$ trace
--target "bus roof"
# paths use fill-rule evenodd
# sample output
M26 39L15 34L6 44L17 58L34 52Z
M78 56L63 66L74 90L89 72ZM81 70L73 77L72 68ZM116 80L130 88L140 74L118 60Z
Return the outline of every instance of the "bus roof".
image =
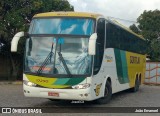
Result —
M53 16L61 17L65 17L63 16L68 17L66 16L71 17L83 17L92 18L96 18L100 16L101 16L103 15L92 13L78 12L45 12L47 13L42 13L34 15L34 19L36 17L55 17Z

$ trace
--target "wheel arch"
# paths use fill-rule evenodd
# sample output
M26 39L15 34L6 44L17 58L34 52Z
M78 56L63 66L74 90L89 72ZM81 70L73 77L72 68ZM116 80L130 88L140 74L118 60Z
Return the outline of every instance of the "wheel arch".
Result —
M110 77L108 77L106 81L107 82L108 81L111 85L112 88L112 81Z
M97 102L97 103L101 104L105 104L109 102L112 96L112 81L110 77L111 76L106 76L108 77L103 77L105 78L103 84L103 96L96 100ZM107 91L106 92L106 90L107 90Z
M110 76L106 76L105 80L104 81L103 88L102 86L103 90L104 90L106 85L107 80L110 84L112 89L112 80ZM103 92L103 97L104 95L104 91Z

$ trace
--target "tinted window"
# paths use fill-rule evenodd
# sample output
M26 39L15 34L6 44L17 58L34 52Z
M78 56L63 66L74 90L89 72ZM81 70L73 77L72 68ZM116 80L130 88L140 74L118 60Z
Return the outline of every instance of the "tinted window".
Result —
M134 35L127 31L123 29L122 28L110 23L107 23L106 26L106 48L115 48L123 50L137 53L141 54L145 54L146 52L146 45L145 41L135 35Z
M94 58L94 74L97 74L99 72L102 62L104 51L104 46L105 40L104 42L105 38L105 19L99 19L97 23L97 35L98 37L96 43L96 54Z

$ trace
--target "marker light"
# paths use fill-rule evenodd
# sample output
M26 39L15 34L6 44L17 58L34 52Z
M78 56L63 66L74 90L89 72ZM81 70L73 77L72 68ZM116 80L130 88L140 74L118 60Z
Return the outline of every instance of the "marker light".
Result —
M35 87L37 85L29 81L23 80L23 83L26 85L31 87Z
M90 87L90 84L88 83L84 83L86 84L81 84L73 86L71 87L74 89L85 89Z

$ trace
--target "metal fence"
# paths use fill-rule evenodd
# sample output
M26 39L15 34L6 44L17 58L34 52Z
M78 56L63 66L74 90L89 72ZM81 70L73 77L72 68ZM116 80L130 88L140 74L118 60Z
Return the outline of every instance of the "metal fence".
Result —
M145 81L144 83L147 84L151 84L160 85L160 62L147 62L146 65Z

